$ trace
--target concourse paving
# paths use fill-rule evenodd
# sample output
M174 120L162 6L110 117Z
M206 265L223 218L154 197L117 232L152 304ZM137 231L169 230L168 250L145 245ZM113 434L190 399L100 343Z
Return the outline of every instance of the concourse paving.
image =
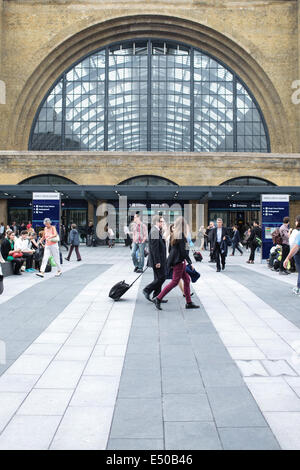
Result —
M142 295L142 289L151 280L151 270L147 270L119 303L107 298L110 287L119 280L133 281L135 277L128 247L81 248L83 264L72 261L64 266L64 274L58 279L52 273L42 280L31 274L6 278L4 295L0 299L0 449L180 449L184 450L209 449L300 449L300 334L299 327L300 297L292 296L291 291L296 282L296 275L281 277L269 271L264 264L246 265L246 256L229 257L225 272L217 273L204 253L204 262L195 264L201 273L201 280L191 286L194 292L193 300L201 305L199 310L186 310L182 292L177 288L168 295L168 301L160 312Z

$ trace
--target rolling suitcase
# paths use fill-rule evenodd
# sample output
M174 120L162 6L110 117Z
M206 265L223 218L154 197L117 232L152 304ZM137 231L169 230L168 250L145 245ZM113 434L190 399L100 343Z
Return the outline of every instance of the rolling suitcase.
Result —
M139 278L143 273L142 273L130 284L128 284L124 281L126 280L121 281L116 284L110 289L109 296L111 298L115 301L118 301L132 286ZM148 268L147 266L146 269L145 268L144 273Z

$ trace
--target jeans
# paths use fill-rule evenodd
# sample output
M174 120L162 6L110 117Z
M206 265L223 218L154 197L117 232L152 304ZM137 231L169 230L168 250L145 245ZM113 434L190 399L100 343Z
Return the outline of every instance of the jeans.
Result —
M53 245L46 245L44 250L44 254L40 271L44 273L48 260L52 255L53 257L58 271L61 271L60 259L59 250L58 244L57 243Z
M132 247L132 258L134 266L140 269L143 269L144 265L144 255L145 243L139 243L133 242Z
M184 260L184 262L176 264L173 268L173 276L171 282L167 284L165 288L162 291L157 297L160 300L162 300L164 296L179 284L180 279L183 279L184 285L184 292L187 304L191 302L190 287L190 277L186 272L186 263Z
M257 246L256 244L251 243L250 247L251 251L249 259L249 261L254 261L255 257L255 253Z
M294 254L294 259L296 266L298 274L297 286L300 290L300 253L298 252L295 256Z
M24 252L22 257L26 260L26 269L32 269L33 263L33 254L25 253Z

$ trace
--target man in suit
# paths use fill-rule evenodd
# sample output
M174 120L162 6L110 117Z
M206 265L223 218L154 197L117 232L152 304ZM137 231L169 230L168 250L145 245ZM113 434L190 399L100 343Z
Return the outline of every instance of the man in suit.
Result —
M220 217L217 220L217 226L212 231L212 240L211 244L214 256L216 260L217 268L217 272L221 272L221 263L223 271L225 269L225 265L227 253L228 243L228 236L227 229L223 225L223 221Z
M154 276L154 280L143 289L143 293L148 301L152 301L150 295L153 291L153 298L157 296L161 291L162 286L166 278L166 246L165 241L162 235L162 229L164 221L162 217L158 215L154 215L152 222L152 227L149 236L149 250L148 265L153 268Z

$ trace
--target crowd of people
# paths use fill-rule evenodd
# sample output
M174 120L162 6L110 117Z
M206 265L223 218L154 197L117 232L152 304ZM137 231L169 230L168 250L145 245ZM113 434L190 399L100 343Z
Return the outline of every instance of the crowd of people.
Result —
M135 273L142 273L144 269L145 259L149 254L148 263L153 269L155 280L144 289L145 298L154 302L157 308L161 310L161 303L167 302L163 297L178 284L186 300L187 308L197 308L191 300L191 293L189 287L189 276L186 269L188 265L194 270L189 254L190 248L201 250L209 250L209 263L215 263L217 272L225 270L228 247L232 247L231 257L235 255L236 249L242 257L245 247L250 253L249 258L246 262L250 264L254 263L256 251L262 246L262 230L257 220L253 221L252 226L246 227L241 233L236 224L230 228L224 227L222 218L210 222L207 228L201 226L193 243L190 227L182 216L177 218L174 223L168 226L162 215L156 215L153 220L151 229L148 235L148 227L142 220L138 211L129 226L124 227L124 235L125 246L131 247L131 255ZM34 273L40 277L44 277L45 272L49 271L49 260L53 260L51 266L57 266L56 277L62 274L62 258L59 248L59 243L69 251L65 260L70 261L74 249L78 260L81 261L80 248L80 237L76 225L72 223L68 238L68 246L65 236L65 231L60 227L60 237L50 219L44 219L44 229L35 232L30 221L19 226L14 222L9 226L0 225L1 252L0 259L0 294L3 289L3 277L1 269L1 263L11 261L14 275L20 275L24 272ZM300 252L297 248L300 231L300 214L295 221L295 227L290 227L289 217L285 217L281 226L272 233L273 242L268 265L274 271L278 271L280 275L287 275L297 270L298 274L298 285L292 290L295 294L300 295ZM94 230L93 222L89 222L87 229L86 246L93 246ZM109 248L114 245L114 232L107 223L106 228ZM167 286L162 290L163 285L166 279L171 279Z

